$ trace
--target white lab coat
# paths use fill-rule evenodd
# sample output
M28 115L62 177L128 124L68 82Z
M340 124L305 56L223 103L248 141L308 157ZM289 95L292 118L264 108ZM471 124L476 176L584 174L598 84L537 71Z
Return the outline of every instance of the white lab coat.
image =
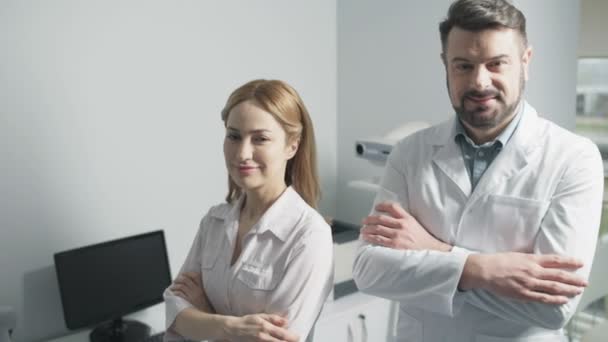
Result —
M179 273L188 272L200 272L204 289L211 304L218 314L240 316L257 313L271 313L285 316L289 321L289 330L299 335L301 342L305 340L333 286L333 247L330 227L320 214L308 205L292 187L288 187L244 237L242 251L238 259L231 265L243 196L234 204L223 204L213 207L203 219L191 249ZM166 312L166 327L170 328L179 312L193 305L175 294L168 289L164 293ZM165 340L180 340L181 338L169 330Z
M603 165L598 149L591 141L571 133L540 117L529 104L524 103L525 108L518 126L512 137L483 175L473 193L460 148L454 139L456 119L413 134L400 142L389 157L382 186L398 194L402 206L436 237L454 246L451 252L396 250L364 243L359 248L353 270L356 283L362 291L400 302L400 315L397 329L398 341L498 342L503 341L559 341L564 338L561 329L575 310L579 296L564 305L550 305L512 300L481 290L459 292L457 287L466 258L471 253L486 253L512 251L541 254L557 253L576 257L584 261L585 266L576 273L588 277L599 227L603 189Z

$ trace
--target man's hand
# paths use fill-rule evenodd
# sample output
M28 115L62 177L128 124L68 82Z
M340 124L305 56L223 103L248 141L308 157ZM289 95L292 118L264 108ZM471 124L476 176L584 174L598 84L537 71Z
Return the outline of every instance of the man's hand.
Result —
M202 278L201 273L189 272L185 272L180 274L169 288L174 294L186 300L200 310L209 313L213 313L214 311L208 301L202 285Z
M572 258L558 255L538 255L522 253L510 252L506 253L486 254L470 254L466 261L459 285L460 290L467 290L475 288L483 288L495 294L520 300L538 302L548 304L566 304L570 298L580 294L587 283L582 277L563 269L574 270L583 266L582 262Z
M383 202L375 206L376 211L385 214L367 216L363 221L364 226L360 233L362 239L368 242L395 249L424 250L450 251L452 247L436 238L432 235L412 216L407 212L396 202Z
M267 314L253 314L240 317L232 317L225 323L225 329L228 340L232 341L247 342L251 341L260 342L299 342L299 336L287 330L288 323L287 319L277 315Z

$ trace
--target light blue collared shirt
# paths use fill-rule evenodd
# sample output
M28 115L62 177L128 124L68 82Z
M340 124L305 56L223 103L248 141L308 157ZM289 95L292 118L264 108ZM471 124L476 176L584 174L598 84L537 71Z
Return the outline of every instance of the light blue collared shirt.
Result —
M460 145L464 160L471 182L472 190L475 188L481 177L498 154L505 146L515 131L521 119L525 104L525 101L522 100L518 106L516 115L505 129L501 132L497 138L492 141L479 145L475 144L471 138L467 134L460 120L459 119L456 129L455 142Z

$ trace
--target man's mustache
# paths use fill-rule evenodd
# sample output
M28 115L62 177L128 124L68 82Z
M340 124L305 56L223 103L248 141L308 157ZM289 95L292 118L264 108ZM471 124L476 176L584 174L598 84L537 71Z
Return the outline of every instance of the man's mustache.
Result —
M495 97L500 98L500 92L494 89L489 89L487 90L481 91L475 90L471 90L464 93L463 97L471 97L478 98Z

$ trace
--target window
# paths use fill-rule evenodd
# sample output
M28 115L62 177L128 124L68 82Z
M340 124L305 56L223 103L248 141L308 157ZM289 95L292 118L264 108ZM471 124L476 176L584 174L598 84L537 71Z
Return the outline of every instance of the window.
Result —
M576 131L580 134L588 137L598 144L604 160L608 159L608 58L580 58L578 62L577 88L576 111Z
M576 132L589 138L597 144L604 160L605 176L608 163L608 58L579 58L578 62L576 112ZM605 184L604 204L600 229L600 235L608 234L608 184Z

